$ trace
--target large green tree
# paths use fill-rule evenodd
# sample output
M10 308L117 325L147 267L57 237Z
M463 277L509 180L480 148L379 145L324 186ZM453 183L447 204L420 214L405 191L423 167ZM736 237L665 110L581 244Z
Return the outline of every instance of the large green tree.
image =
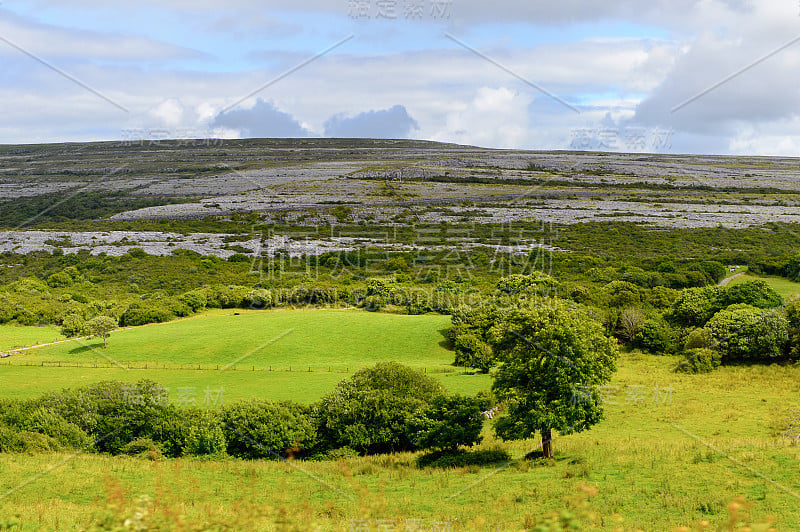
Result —
M601 325L576 308L555 304L537 308L512 312L494 327L498 356L501 362L492 387L499 401L506 404L506 415L498 419L495 425L496 434L504 439L531 439L537 431L541 434L543 455L548 458L553 457L552 430L565 434L582 432L602 419L603 411L597 387L609 381L615 369L618 352L616 341L605 336Z

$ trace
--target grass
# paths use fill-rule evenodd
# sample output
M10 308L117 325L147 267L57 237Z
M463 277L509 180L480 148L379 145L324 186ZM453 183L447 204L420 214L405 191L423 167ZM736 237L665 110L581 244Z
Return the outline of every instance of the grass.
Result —
M731 286L749 281L758 280L763 280L780 295L785 298L794 294L800 293L800 283L794 282L785 278L779 277L770 277L772 276L760 277L748 273L730 280L728 286Z
M65 339L57 328L43 326L41 327L25 327L9 325L0 325L0 351L11 350L22 347L58 341Z
M146 378L157 381L167 388L173 401L208 406L214 406L213 398L206 402L206 389L212 394L221 389L225 402L254 398L295 401L309 403L317 400L349 374L380 361L398 361L437 376L450 391L472 394L489 387L489 376L464 375L452 365L453 352L444 347L443 330L449 326L449 317L438 315L412 316L336 310L278 310L270 311L219 311L211 312L183 320L114 331L105 350L100 340L79 340L33 349L7 359L9 367L0 362L0 377L15 385L0 389L0 397L32 398L45 391L55 391L67 386L80 386L104 380L131 382ZM34 334L26 327L7 328L17 330L21 337ZM83 367L66 367L76 363Z
M680 357L656 356L634 351L622 353L613 381L603 389L607 418L587 432L556 438L554 462L522 458L539 447L539 441L501 442L493 438L488 422L480 449L506 448L515 459L512 463L444 469L417 466L418 453L343 459L335 462L280 462L184 459L157 461L106 456L45 454L19 455L0 454L0 521L18 519L23 530L88 528L100 522L121 525L125 519L137 519L154 529L200 529L353 530L357 525L374 529L447 526L453 530L516 530L541 524L546 515L569 508L583 529L669 530L706 521L715 527L728 526L730 502L741 495L751 502L750 519L760 522L774 516L776 530L790 529L800 521L800 444L781 437L800 396L800 366L727 366L705 376L672 373ZM240 352L303 320L307 326L270 344L260 355L262 364L274 356L306 356L319 367L319 371L187 370L142 370L0 366L0 378L15 385L0 388L2 396L29 397L44 391L106 379L154 379L170 389L172 400L180 403L180 393L199 406L206 406L206 389L225 392L215 400L227 403L250 397L313 402L347 374L325 371L323 365L359 346L345 343L338 328L374 335L381 340L347 363L370 364L385 356L400 356L422 368L444 367L451 354L439 344L445 316L416 317L337 311L275 311L245 313L218 312L192 319L116 332L110 340L133 360L146 360L148 354L181 359L184 341L193 347L234 344ZM469 394L490 387L490 377L432 372L451 390ZM52 349L74 349L61 344L39 350L30 356L43 357ZM404 338L415 335L426 340L409 345ZM201 354L207 361L216 356L211 348Z
M69 361L87 363L193 365L265 369L301 369L349 371L381 361L396 360L410 366L437 371L451 370L452 352L445 348L443 331L451 325L449 316L434 315L416 316L370 313L354 310L277 310L271 311L232 311L209 313L187 319L112 332L108 348L103 349L101 340L81 340L34 349L14 358L14 362Z
M60 390L66 387L78 387L105 380L115 380L133 383L142 379L152 379L168 389L170 400L177 404L211 407L220 405L215 399L220 389L225 404L245 399L291 400L303 403L314 402L333 389L338 382L348 376L346 372L268 371L257 371L239 370L235 371L193 370L145 370L110 368L30 367L4 366L0 361L0 381L15 384L0 388L0 397L22 399L37 397L43 392ZM440 379L446 388L454 393L473 394L490 387L490 378L486 375L464 375L459 373L431 374ZM210 395L206 401L206 389Z
M791 530L800 520L800 477L800 445L777 436L800 391L800 367L726 367L706 376L671 373L678 357L658 357L635 352L622 354L617 374L606 392L607 418L590 431L555 439L556 459L551 462L522 459L511 463L443 469L416 466L417 454L400 454L322 462L203 461L191 460L151 461L100 456L34 455L0 455L0 494L52 467L50 472L0 499L0 520L16 514L27 529L74 529L105 519L132 519L138 507L149 509L142 521L158 529L180 528L182 522L196 529L353 530L357 523L376 531L389 523L433 529L435 522L449 524L451 530L516 530L535 526L548 513L571 507L583 529L610 529L620 523L624 530L669 530L706 521L715 527L728 525L728 504L739 495L748 498L752 521L762 521L774 515L776 530ZM483 450L504 446L516 460L539 447L538 441L496 442L487 428ZM325 385L297 372L294 380L311 388Z

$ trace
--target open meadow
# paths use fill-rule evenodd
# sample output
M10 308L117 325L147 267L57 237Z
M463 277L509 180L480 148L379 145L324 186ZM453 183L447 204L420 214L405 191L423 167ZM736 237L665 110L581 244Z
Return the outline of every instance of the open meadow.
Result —
M575 504L580 515L583 496L602 517L597 527L605 528L618 520L626 529L662 530L706 520L719 521L735 497L744 495L751 503L754 519L777 518L779 529L789 529L800 517L796 497L800 487L800 446L781 437L789 418L790 398L800 395L800 368L733 366L705 376L677 374L671 371L679 358L631 352L623 355L616 376L603 391L608 417L588 433L557 438L558 459L552 463L522 458L538 447L536 440L509 444L514 462L450 469L420 468L411 454L319 462L264 463L243 461L212 462L195 459L147 462L133 459L75 455L2 455L2 491L13 490L0 500L0 508L37 528L67 529L85 526L99 518L131 518L141 506L159 523L204 523L221 529L280 523L281 516L292 521L294 528L349 529L356 523L386 524L447 523L455 530L522 528L565 504ZM310 403L326 393L344 376L342 372L389 357L440 373L447 368L449 352L439 344L446 316L402 316L354 311L303 310L211 314L186 320L114 332L107 350L91 341L92 350L72 347L86 342L75 341L37 349L19 358L32 361L71 360L93 363L112 358L122 364L227 364L296 325L306 324L307 330L285 336L251 355L245 365L259 365L259 370L129 370L117 368L0 367L2 379L19 385L2 389L2 396L24 396L104 379L136 380L147 377L166 385L172 399L205 402L204 388L223 389L225 402L254 397ZM466 394L489 386L486 376L463 375L451 366L452 373L439 375L447 387ZM327 329L335 318L364 334L379 334L382 341L351 345ZM263 371L268 364L284 365L304 355L314 371ZM487 432L482 449L501 445ZM192 346L192 360L177 340ZM328 365L338 364L336 373L324 371ZM38 502L32 505L22 503L34 496Z
M754 523L774 518L776 530L793 530L799 520L800 446L783 436L800 390L800 367L725 367L710 375L685 375L672 372L679 357L655 356L636 351L622 354L617 374L603 391L607 417L589 432L555 438L556 461L523 458L540 447L539 441L499 442L486 429L484 442L476 449L507 448L513 461L442 469L417 464L418 452L321 462L212 461L197 459L155 460L75 454L0 455L0 510L5 517L14 516L29 529L80 529L98 522L120 525L127 519L140 519L150 527L236 530L241 528L351 530L356 526L435 529L446 524L453 530L514 530L532 526L549 513L568 508L585 529L668 530L705 521L719 525L727 522L730 504L736 497L746 497ZM225 401L248 397L310 401L331 390L342 374L297 372L199 371L211 376L191 379L190 372L129 370L138 378L146 376L170 386L225 386ZM0 367L4 382L37 381L39 390L83 383L81 373L104 378L130 378L123 369ZM476 381L452 388L467 393L490 384L483 376L456 376L441 376L444 383ZM436 362L436 342L408 354L417 364ZM442 321L423 317L417 327L434 341ZM313 348L336 353L338 339L322 335ZM365 328L394 316L362 312ZM384 343L388 344L402 343L403 332L390 328ZM218 316L171 324L212 323ZM138 329L155 338L153 327ZM111 341L122 343L124 331Z

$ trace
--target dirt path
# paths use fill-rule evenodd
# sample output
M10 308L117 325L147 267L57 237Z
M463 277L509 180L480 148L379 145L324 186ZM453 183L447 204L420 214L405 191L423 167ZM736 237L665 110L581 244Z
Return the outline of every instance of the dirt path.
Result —
M730 281L747 273L748 272L740 272L738 273L733 275L725 278L721 280L718 284L720 286L726 286Z

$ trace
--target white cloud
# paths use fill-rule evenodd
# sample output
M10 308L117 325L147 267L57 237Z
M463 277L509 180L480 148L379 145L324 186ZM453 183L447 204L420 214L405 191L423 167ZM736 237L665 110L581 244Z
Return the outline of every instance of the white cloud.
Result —
M203 55L188 48L133 35L117 35L96 31L78 30L39 23L4 11L0 20L0 35L29 54L40 56L45 60L76 58L82 61L93 59L112 59L116 61L131 61L144 60L160 62L171 59L182 58L199 58ZM21 52L3 41L0 45L0 56L20 57Z
M434 140L482 146L491 146L505 148L514 148L523 147L528 139L528 129L527 108L532 99L506 87L493 88L481 86L471 100L454 103L451 111L447 113L443 127L428 136Z
M225 107L311 56L305 38L346 32L348 3L317 0L272 0L269 5L253 0L229 0L222 9L216 0L150 0L114 5L96 0L74 0L68 5L76 11L92 9L93 29L77 29L40 22L12 13L8 5L0 6L0 34L39 55L131 111L125 113L70 80L0 42L0 54L8 80L0 90L0 111L5 117L0 142L82 140L89 138L118 138L117 133L131 128L205 132L215 126L220 135L322 134L330 117L374 118L369 112L402 106L401 130L412 121L420 126L410 134L424 138L497 147L567 148L578 129L601 128L610 121L617 127L674 128L677 149L754 152L775 150L800 155L796 135L800 93L795 72L800 71L800 42L672 113L673 108L800 34L800 7L793 1L760 2L745 0L672 0L597 2L571 0L494 3L472 0L454 0L451 19L437 26L399 20L387 28L371 21L351 25L358 32L353 42L307 65L255 95L221 119L214 119ZM98 21L141 18L144 11L186 17L188 27L201 33L191 38L177 30L169 42L148 36L147 27L117 34L104 29ZM490 34L487 23L515 22L515 26L563 28L569 37L546 45ZM635 34L647 34L647 24L659 28L649 37L582 38L577 22L602 28L609 20L642 26ZM579 114L443 36L446 29L514 72L581 109ZM206 37L219 40L206 48L225 60L212 64L189 44ZM65 9L62 2L37 0L30 12ZM389 35L384 43L375 41L377 35Z

